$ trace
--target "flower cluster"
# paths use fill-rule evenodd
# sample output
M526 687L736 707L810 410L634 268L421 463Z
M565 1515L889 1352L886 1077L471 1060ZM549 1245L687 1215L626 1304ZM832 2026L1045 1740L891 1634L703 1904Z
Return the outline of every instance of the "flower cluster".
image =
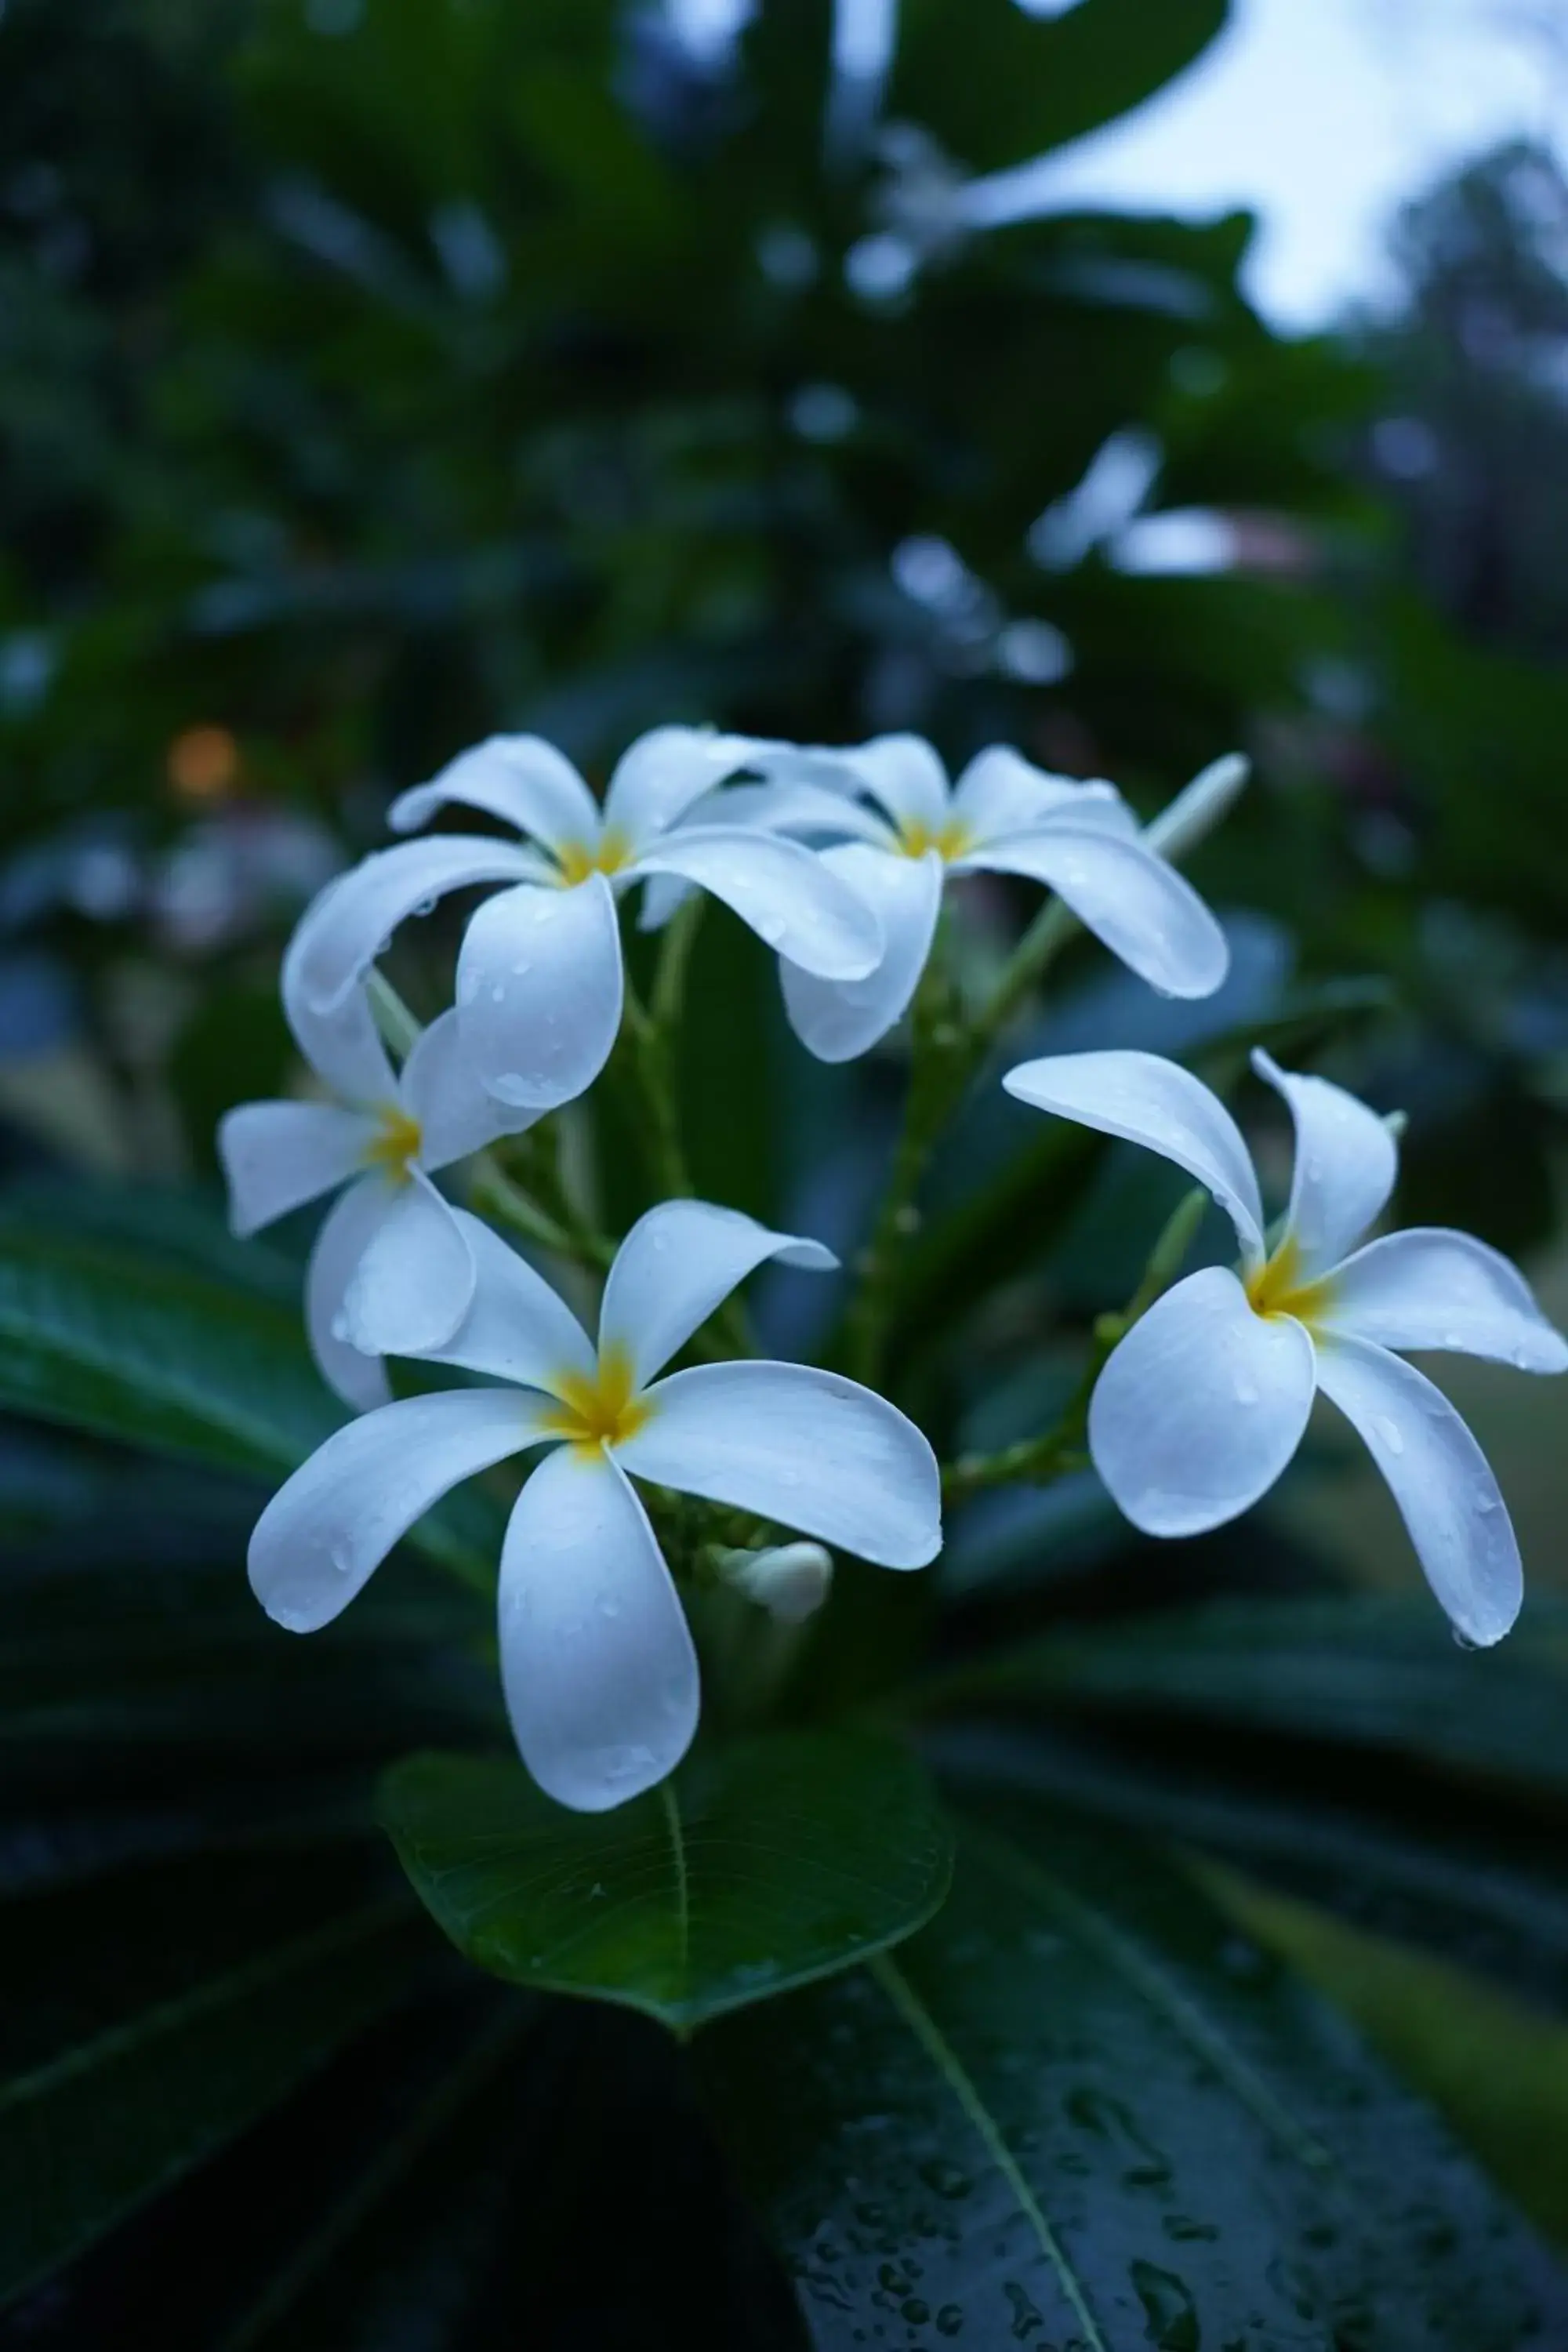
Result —
M952 785L930 745L910 735L831 749L663 727L625 753L600 804L569 761L538 737L494 738L393 804L393 828L406 835L458 804L517 835L436 833L399 842L329 885L304 914L282 967L284 1011L325 1098L245 1105L220 1130L236 1229L248 1233L330 1192L306 1280L306 1328L323 1376L355 1413L272 1499L251 1541L251 1583L277 1622L309 1632L339 1614L399 1538L455 1484L544 1447L511 1509L499 1569L501 1684L520 1752L545 1790L584 1811L616 1805L663 1778L685 1752L699 1717L699 1657L678 1583L706 1572L786 1626L826 1596L830 1546L894 1570L922 1567L941 1549L942 1475L927 1438L869 1385L808 1364L759 1360L734 1333L672 1372L743 1280L768 1260L823 1271L837 1263L822 1244L686 1196L680 1182L611 1250L504 1182L451 1202L432 1180L463 1161L479 1167L595 1084L629 1021L659 1082L657 1024L627 995L617 902L640 889L642 925L677 936L703 892L724 901L776 955L787 1018L806 1049L827 1063L864 1055L920 1005L948 880L989 871L1043 884L1057 900L962 1034L961 1092L1069 918L1163 993L1205 996L1226 972L1225 932L1171 862L1234 798L1246 769L1221 761L1145 831L1113 786L1047 775L1005 747L984 751ZM1433 1386L1390 1350L1458 1347L1544 1372L1568 1367L1568 1352L1510 1265L1464 1234L1413 1232L1355 1246L1391 1194L1396 1150L1387 1125L1338 1087L1258 1063L1294 1114L1300 1147L1289 1213L1270 1240L1250 1159L1226 1109L1187 1071L1142 1053L1100 1053L1026 1062L1003 1081L1022 1101L1163 1152L1210 1191L1235 1222L1243 1261L1188 1276L1136 1321L1103 1367L1088 1415L1089 1453L1112 1496L1136 1526L1165 1537L1218 1526L1265 1493L1295 1452L1318 1389L1350 1415L1393 1488L1436 1596L1468 1639L1495 1641L1518 1612L1521 1578L1511 1530L1476 1443ZM375 967L399 924L448 892L487 889L463 930L453 1005L423 1029L406 1019ZM498 1204L516 1232L603 1282L595 1339L535 1265L472 1210ZM924 1089L877 1234L895 1236L947 1087ZM477 1373L484 1384L394 1397L386 1358ZM872 1240L859 1328L874 1332L888 1251Z

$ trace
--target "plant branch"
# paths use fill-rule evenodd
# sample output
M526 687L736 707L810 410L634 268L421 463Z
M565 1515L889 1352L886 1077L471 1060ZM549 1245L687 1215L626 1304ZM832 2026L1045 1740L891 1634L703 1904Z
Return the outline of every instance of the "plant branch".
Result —
M1056 1423L1047 1431L991 1454L965 1455L944 1470L942 1483L944 1507L961 1504L981 1491L1015 1483L1046 1484L1084 1464L1089 1402L1101 1370L1119 1342L1176 1277L1209 1201L1207 1192L1201 1187L1184 1195L1163 1229L1131 1298L1123 1311L1101 1316L1095 1324L1089 1357L1078 1385Z

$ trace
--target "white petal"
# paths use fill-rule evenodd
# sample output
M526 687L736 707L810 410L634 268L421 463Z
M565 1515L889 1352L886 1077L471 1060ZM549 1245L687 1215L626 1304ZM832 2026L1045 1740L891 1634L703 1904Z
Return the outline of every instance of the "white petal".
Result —
M680 1602L642 1506L615 1462L598 1449L562 1446L533 1471L512 1513L502 1554L499 1601L500 1655L508 1711L524 1763L546 1793L577 1811L600 1811L626 1801L666 1777L684 1755L696 1728L700 1701L698 1660Z
M1169 1291L1138 1321L1111 1355L1091 1398L1088 1433L1094 1465L1120 1509L1144 1533L1161 1537L1188 1536L1219 1527L1243 1513L1271 1487L1297 1451L1310 1414L1314 1388L1314 1352L1306 1330L1290 1318L1257 1316L1237 1277L1226 1268L1201 1270Z
M1471 1643L1489 1646L1510 1631L1522 1601L1522 1571L1517 1541L1494 1476L1474 1436L1440 1391L1415 1369L1365 1340L1326 1337L1319 1350L1319 1384L1353 1423L1391 1489L1433 1591L1456 1629Z
M866 1052L893 1027L911 1002L929 955L937 923L945 869L940 855L931 849L917 859L856 841L819 852L822 863L854 888L880 919L885 943L882 960L867 978L849 982L824 981L787 961L780 961L781 984L791 1026L809 1051L825 1063L846 1062Z
M291 1632L317 1631L342 1612L398 1539L448 1490L464 1479L539 1441L538 1409L529 1399L510 1391L463 1391L396 1401L339 1429L296 1471L264 1510L250 1538L248 1580L269 1617Z
M643 932L655 932L664 929L683 903L692 895L694 887L675 877L662 875L650 877L643 890L637 918L637 929Z
M1468 1234L1450 1229L1413 1228L1372 1242L1337 1267L1331 1276L1329 1305L1314 1317L1314 1324L1394 1349L1454 1350L1514 1364L1520 1370L1553 1374L1568 1370L1568 1341L1545 1319L1523 1276L1506 1257Z
M483 1149L500 1138L522 1133L536 1121L539 1113L503 1103L482 1085L469 1051L464 1045L456 1009L441 1013L417 1038L402 1070L398 1092L404 1108L421 1130L420 1165L428 1171L438 1170Z
M615 898L603 874L594 873L574 887L521 886L496 896L476 910L464 938L458 967L458 1005L462 1038L484 1086L505 1103L542 1113L581 1096L603 1069L618 1034L623 1002L623 966Z
M812 851L793 841L763 832L714 825L676 828L637 861L637 875L677 874L719 897L771 947L786 959L826 978L863 978L879 961L883 943L879 923L863 900Z
M941 1548L940 1477L931 1448L913 1423L875 1393L838 1375L795 1364L744 1360L679 1370L647 1392L656 1410L646 1425L616 1449L621 1465L635 1475L753 1513L882 1565L905 1569L926 1565Z
M1265 1052L1254 1050L1253 1068L1283 1096L1290 1108L1296 1134L1296 1158L1287 1226L1300 1252L1301 1271L1309 1276L1339 1264L1387 1202L1397 1174L1397 1147L1381 1118L1344 1089L1321 1078L1283 1072Z
M223 1115L216 1142L229 1190L230 1225L237 1235L248 1235L292 1210L344 1182L363 1167L366 1150L375 1132L373 1123L360 1113L334 1106L288 1101L264 1101L241 1105Z
M552 849L563 843L595 844L600 836L601 819L597 803L574 765L553 746L537 735L496 736L458 756L428 783L400 794L387 814L393 829L405 833L427 822L444 804L459 803L482 810Z
M694 810L691 821L754 825L765 830L825 840L850 837L889 846L897 845L898 835L890 821L853 797L857 780L846 772L836 784L831 777L812 777L731 786Z
M626 1351L637 1388L646 1384L750 1273L771 1258L814 1270L830 1270L838 1263L831 1252L813 1240L773 1232L742 1213L694 1200L675 1200L659 1204L641 1217L626 1234L608 1275L600 1316L600 1353L614 1346Z
M476 1265L468 1241L453 1211L421 1171L415 1171L407 1182L396 1186L346 1288L343 1300L344 1335L353 1346L369 1355L417 1356L449 1340L467 1317L474 1296Z
M314 1359L325 1380L341 1400L359 1412L390 1402L391 1387L381 1359L363 1353L348 1339L345 1304L347 1289L393 1201L392 1188L381 1174L367 1174L350 1186L333 1204L319 1229L307 1268L304 1304L307 1334Z
M738 771L751 765L773 747L756 738L719 733L713 730L670 725L653 729L626 750L612 774L605 803L605 824L620 833L638 851L648 846L696 801Z
M1255 1260L1263 1255L1263 1214L1256 1174L1244 1140L1228 1111L1206 1086L1186 1070L1159 1056L1136 1051L1107 1051L1036 1059L1014 1067L1001 1081L1006 1091L1036 1108L1148 1148L1174 1162L1207 1188L1233 1222L1244 1254Z
M321 897L303 917L289 950L292 976L300 1002L316 1013L335 1012L381 952L402 920L452 890L484 883L512 883L547 876L551 869L538 855L520 845L464 836L444 836L400 845L365 858Z
M280 992L286 1019L304 1058L336 1096L348 1104L374 1108L396 1099L395 1079L363 989L353 987L331 1013L319 1009L307 995L301 969L312 929L325 919L325 903L348 877L339 877L321 893L297 926L285 952L280 975Z
M1229 952L1225 935L1213 914L1184 878L1137 840L1076 823L1052 824L1035 833L1012 835L976 850L959 861L961 869L1002 871L1027 877L1050 887L1119 959L1162 993L1184 998L1205 997L1220 986L1228 969Z
M1062 818L1136 837L1137 819L1112 786L1104 781L1079 782L1039 770L1011 747L993 746L977 754L963 771L955 788L952 814L964 823L979 845L1013 834L1036 830L1046 821Z
M472 1255L476 1279L472 1304L465 1319L447 1341L420 1352L426 1359L558 1394L563 1375L593 1378L596 1359L591 1341L565 1303L536 1270L481 1220L462 1210L452 1210L452 1215Z
M916 820L935 830L944 824L952 814L950 786L942 762L928 740L910 733L896 733L875 738L858 746L837 750L826 747L816 757L849 772L862 787L873 794L897 824Z

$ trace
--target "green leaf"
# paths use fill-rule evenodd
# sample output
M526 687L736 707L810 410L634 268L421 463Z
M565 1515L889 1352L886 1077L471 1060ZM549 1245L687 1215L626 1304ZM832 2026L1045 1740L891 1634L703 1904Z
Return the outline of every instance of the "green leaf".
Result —
M931 1698L945 1710L992 1701L1008 1706L1036 1701L1121 1712L1194 1717L1282 1734L1406 1751L1454 1769L1539 1790L1568 1789L1568 1613L1538 1603L1524 1629L1495 1651L1478 1653L1457 1646L1429 1598L1360 1594L1296 1600L1226 1599L1105 1628L1059 1632L956 1670L931 1685Z
M1058 18L1041 20L1010 0L972 0L959 12L942 0L910 0L902 12L889 102L890 114L931 128L959 161L983 170L1021 163L1097 128L1139 104L1191 65L1225 26L1227 0L1085 0Z
M962 1832L952 1896L933 1923L902 1948L754 2018L728 2021L700 2043L696 2059L723 2131L786 2254L820 2352L885 2339L1072 2347L1075 2352L1510 2352L1568 2329L1568 2280L1428 2115L1364 2054L1340 2021L1243 1938L1191 1881L1145 1846L1066 1813L1014 1801Z
M396 1894L373 1888L340 1857L284 1871L274 1857L216 1860L164 1865L5 1906L0 1920L6 1953L7 1999L0 2030L0 2298L56 2267L142 2201L239 2132L402 1994L429 1948L416 1916Z
M1402 2075L1431 2100L1526 2213L1559 2243L1568 2243L1568 2178L1560 2158L1568 2131L1568 2028L1559 2020L1500 1994L1464 1969L1334 1918L1316 1907L1267 1892L1225 1870L1205 1874L1221 1906L1350 2015Z
M1161 1734L1142 1721L1132 1742L1110 1741L1101 1724L1067 1722L1058 1707L1047 1727L986 1736L993 1756L1005 1755L1009 1780L1036 1795L1217 1857L1284 1891L1495 1979L1540 2008L1568 2012L1568 1870L1556 1811L1535 1804L1521 1808L1472 1789L1458 1818L1450 1783L1424 1770L1401 1770L1394 1761L1371 1773L1362 1753L1194 1738L1192 1724L1175 1721Z
M698 1753L661 1787L605 1815L572 1814L542 1795L517 1763L429 1753L395 1765L382 1780L382 1815L416 1890L447 1934L478 1965L520 1984L623 2002L679 2031L840 1969L914 1931L942 1902L952 1860L949 1825L922 1769L904 1747L875 1735L844 1732L781 1734Z
M272 1475L291 1471L346 1418L310 1360L298 1307L216 1277L202 1268L32 1217L0 1217L0 1405L220 1467ZM493 1587L492 1517L467 1497L422 1521L408 1540L483 1588Z

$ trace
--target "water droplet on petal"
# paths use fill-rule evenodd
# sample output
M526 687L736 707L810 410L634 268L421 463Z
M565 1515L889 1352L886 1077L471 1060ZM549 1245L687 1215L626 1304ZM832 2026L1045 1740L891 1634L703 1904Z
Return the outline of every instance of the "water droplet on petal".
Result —
M1395 1422L1386 1416L1374 1419L1373 1427L1377 1434L1392 1454L1398 1456L1404 1454L1405 1447L1405 1439L1403 1432Z
M1244 1406L1254 1406L1259 1402L1259 1391L1250 1373L1244 1369L1238 1369L1234 1377L1233 1388L1236 1402Z

